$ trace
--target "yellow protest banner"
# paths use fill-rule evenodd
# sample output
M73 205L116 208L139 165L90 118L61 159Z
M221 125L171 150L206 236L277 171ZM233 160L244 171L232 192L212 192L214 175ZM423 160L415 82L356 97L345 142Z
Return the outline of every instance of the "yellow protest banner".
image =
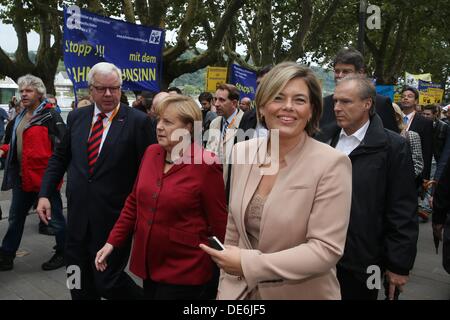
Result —
M217 88L220 84L226 83L227 79L227 68L225 67L212 67L208 66L207 68L206 77L206 91L209 92L215 92Z
M444 90L440 88L440 84L419 80L418 82L419 84L418 88L419 92L419 105L433 104L438 103L438 104L442 102L442 101Z
M431 75L430 73L422 74L411 74L407 72L405 72L405 84L409 86L411 86L415 88L418 88L419 84L419 80L421 80L431 82Z
M419 103L420 105L433 104L440 104L442 101L442 99L444 91L443 89L435 88L428 88L426 92L422 91L420 91L419 99Z

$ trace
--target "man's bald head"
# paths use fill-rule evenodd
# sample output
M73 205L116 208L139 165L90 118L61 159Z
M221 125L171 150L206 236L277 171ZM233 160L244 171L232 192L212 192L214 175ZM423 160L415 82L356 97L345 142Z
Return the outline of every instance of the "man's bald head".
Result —
M245 97L240 100L239 108L244 112L245 112L251 109L251 105L252 101L249 97Z

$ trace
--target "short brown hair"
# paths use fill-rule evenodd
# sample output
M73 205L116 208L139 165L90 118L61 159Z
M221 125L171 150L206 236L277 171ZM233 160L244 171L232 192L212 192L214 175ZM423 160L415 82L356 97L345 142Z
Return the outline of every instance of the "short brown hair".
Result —
M438 112L438 106L434 104L428 104L424 106L423 105L422 110L431 110L433 114L437 114Z
M310 103L312 108L312 116L310 121L306 124L305 130L309 136L311 136L318 131L319 123L322 113L322 93L320 85L313 71L308 67L299 65L294 62L284 62L277 65L263 77L261 82L257 89L255 100L258 120L262 122L260 111L266 104L272 102L277 95L281 92L288 82L294 79L299 78L303 79L308 87Z
M238 89L233 85L224 83L219 85L216 90L224 90L228 91L228 99L232 100L236 100L239 101L240 95Z

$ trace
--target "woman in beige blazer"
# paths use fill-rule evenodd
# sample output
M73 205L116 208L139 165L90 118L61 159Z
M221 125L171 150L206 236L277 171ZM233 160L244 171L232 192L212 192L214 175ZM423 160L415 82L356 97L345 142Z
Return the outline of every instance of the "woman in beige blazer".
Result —
M308 68L287 62L276 66L264 77L256 93L257 118L264 123L271 132L270 138L249 140L235 145L233 152L233 163L229 212L224 251L218 251L202 244L201 248L209 254L222 270L219 286L218 299L340 299L340 288L336 276L335 265L343 254L351 204L351 163L348 157L329 146L313 140L311 136L317 129L322 110L322 98L320 86L313 72Z

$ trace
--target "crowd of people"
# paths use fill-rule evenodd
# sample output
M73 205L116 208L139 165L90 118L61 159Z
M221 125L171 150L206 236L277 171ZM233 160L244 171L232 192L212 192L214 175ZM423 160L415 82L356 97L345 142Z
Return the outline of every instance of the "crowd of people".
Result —
M431 214L434 237L444 243L444 266L450 273L450 162L450 141L449 118L440 117L441 107L433 105L418 106L419 93L412 87L403 87L399 105L377 94L373 82L367 77L363 56L355 49L341 49L333 62L336 85L334 94L323 98L319 81L310 68L289 62L264 67L258 73L256 99L242 98L233 84L220 84L214 93L202 92L197 102L174 87L157 94L143 91L129 107L123 100L121 70L112 64L104 62L94 65L88 75L89 93L68 116L66 123L61 119L53 96L47 95L41 79L29 74L18 80L23 110L16 110L10 136L0 148L0 156L6 159L2 190L13 190L8 229L0 247L0 272L14 269L14 259L22 237L26 216L34 204L43 224L52 226L56 241L55 254L41 266L46 271L76 265L81 272L80 286L69 289L73 299L314 299L377 300L382 286L370 286L371 271L378 268L386 299L398 299L416 259L419 221L426 222ZM60 188L66 172L67 222L62 212ZM225 244L223 250L210 246L209 239L213 236ZM125 270L129 259L130 272L142 279L142 286L136 284Z

